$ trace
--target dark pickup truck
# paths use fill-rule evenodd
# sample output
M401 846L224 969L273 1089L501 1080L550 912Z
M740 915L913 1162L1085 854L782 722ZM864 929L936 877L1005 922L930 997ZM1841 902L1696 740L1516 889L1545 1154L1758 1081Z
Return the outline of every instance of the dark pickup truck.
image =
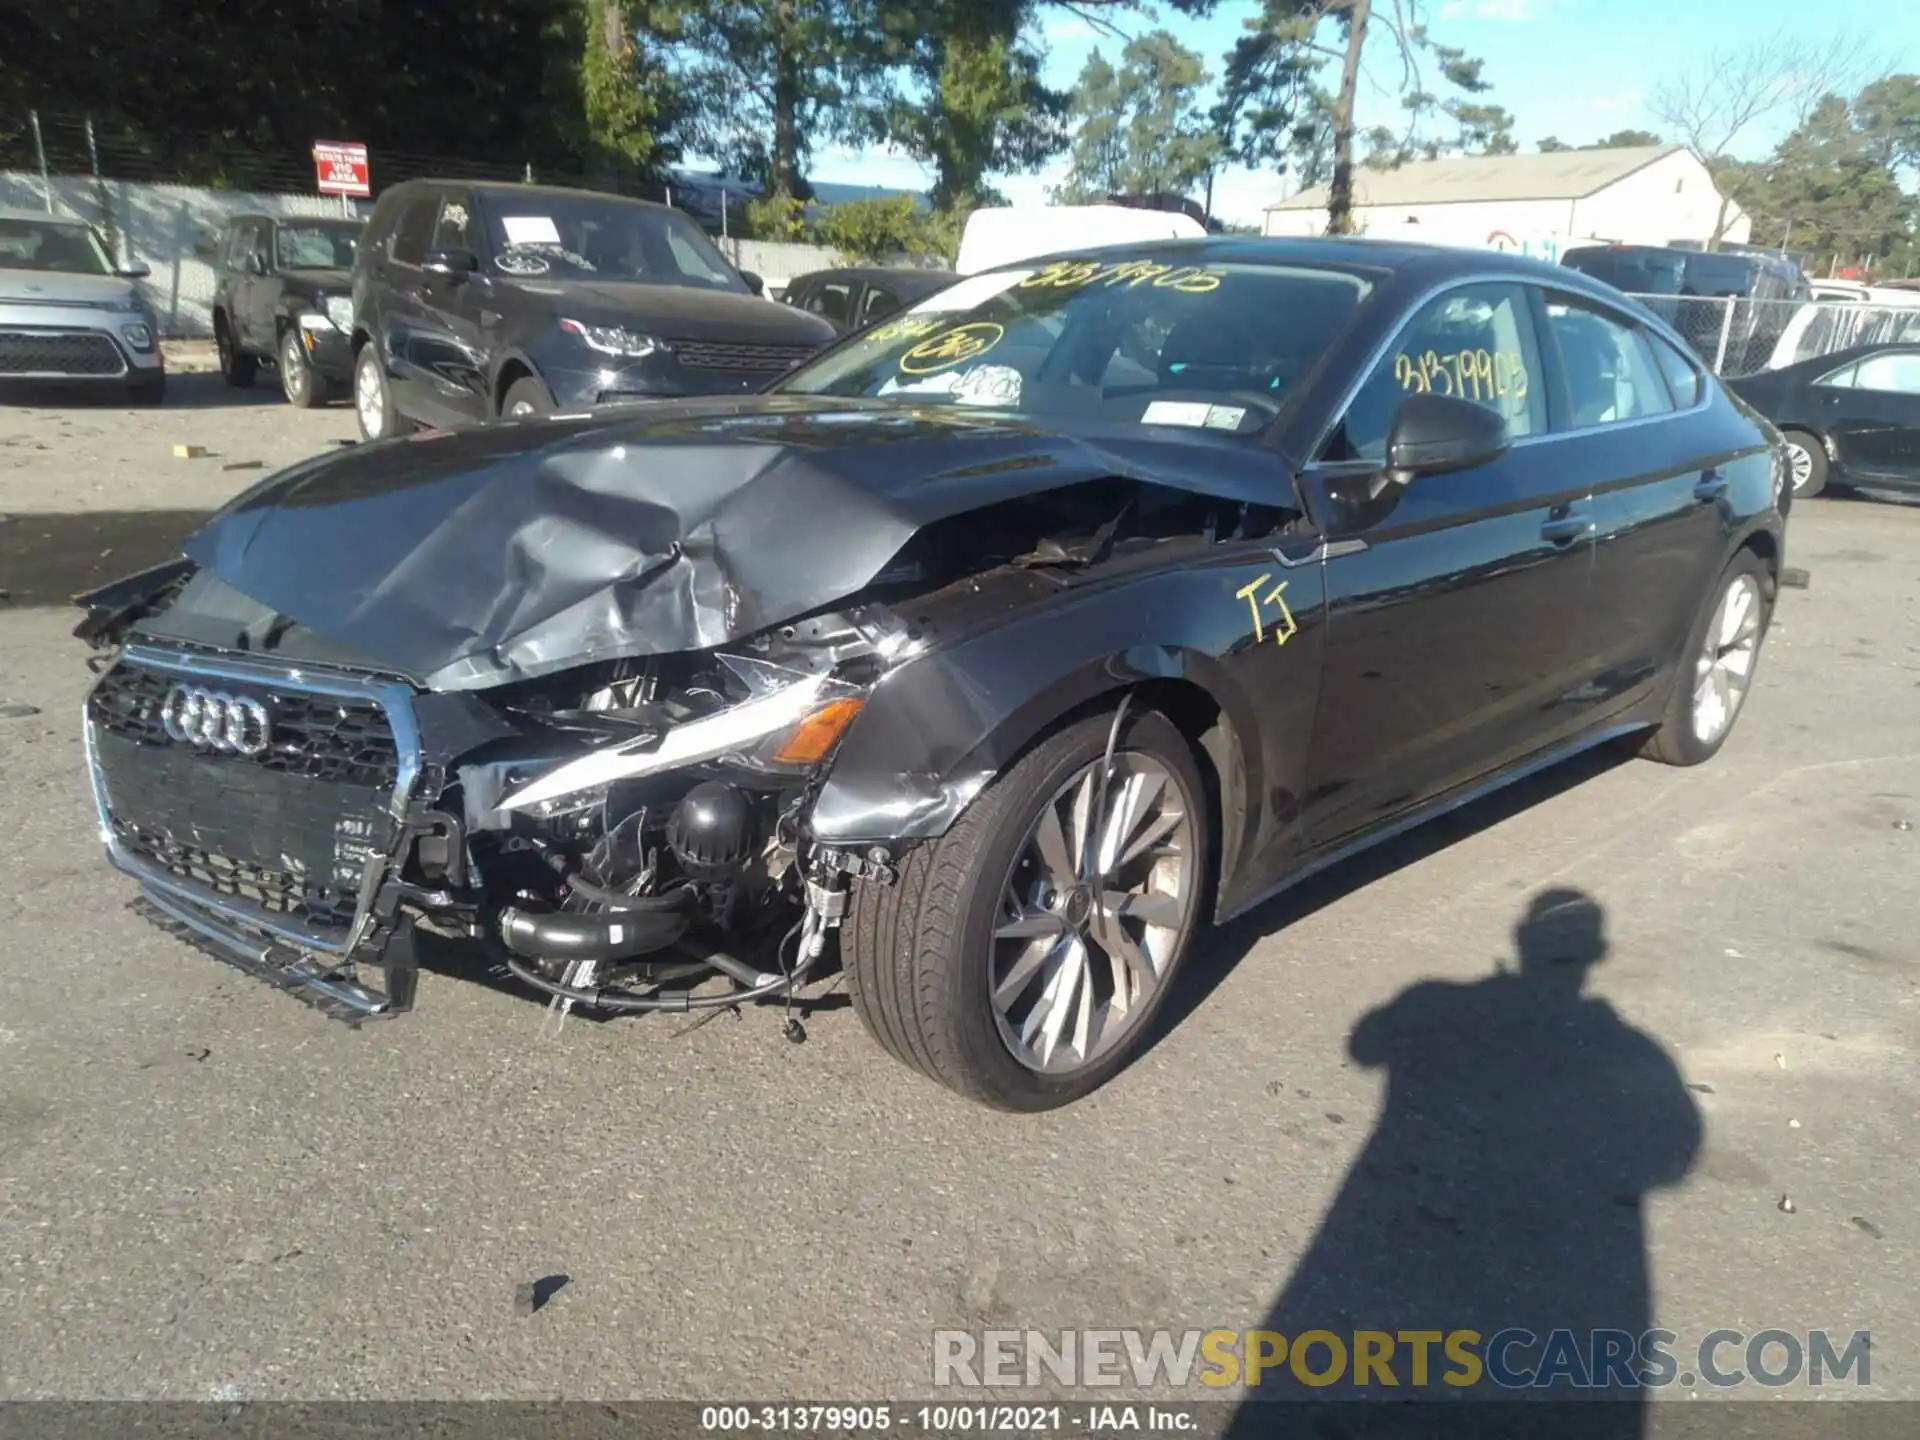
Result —
M350 272L364 221L347 217L278 217L256 214L233 217L223 232L217 256L213 319L222 372L232 387L250 387L262 362L276 368L286 400L300 408L311 408L346 390L351 379L353 312Z

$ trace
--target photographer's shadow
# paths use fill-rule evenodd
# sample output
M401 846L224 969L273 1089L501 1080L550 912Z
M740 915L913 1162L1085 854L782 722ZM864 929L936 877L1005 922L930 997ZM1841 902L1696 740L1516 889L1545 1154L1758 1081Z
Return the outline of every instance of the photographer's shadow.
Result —
M1265 1326L1293 1341L1305 1331L1331 1331L1351 1345L1355 1330L1396 1336L1389 1367L1399 1384L1355 1387L1353 1365L1324 1389L1301 1386L1288 1371L1269 1371L1237 1417L1235 1434L1268 1433L1277 1415L1262 1412L1261 1400L1509 1398L1637 1400L1645 1390L1623 1359L1589 1376L1595 1331L1636 1339L1652 1325L1643 1200L1649 1191L1678 1182L1689 1170L1701 1140L1701 1121L1676 1067L1656 1041L1624 1022L1607 1002L1581 993L1589 970L1607 954L1602 906L1581 890L1555 889L1536 894L1515 931L1518 964L1479 981L1419 983L1359 1020L1348 1039L1352 1060L1387 1072L1384 1112L1295 1272L1277 1297ZM1507 1380L1538 1366L1561 1377L1551 1386L1495 1385L1493 1366L1471 1387L1444 1383L1445 1374L1466 1375L1436 1340L1429 1347L1427 1384L1415 1385L1413 1350L1400 1333L1478 1331L1481 1358L1499 1331L1530 1330L1541 1342L1503 1347ZM1569 1433L1633 1436L1642 1433L1639 1404L1593 1407ZM1571 1372L1545 1341L1557 1329L1573 1332L1580 1362ZM1311 1373L1328 1369L1328 1350L1314 1347L1307 1358ZM1380 1433L1375 1414L1356 1433Z

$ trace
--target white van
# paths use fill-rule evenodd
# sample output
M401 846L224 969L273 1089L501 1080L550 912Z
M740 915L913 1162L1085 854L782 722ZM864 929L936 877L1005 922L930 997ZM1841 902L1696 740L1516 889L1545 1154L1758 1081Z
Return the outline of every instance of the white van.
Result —
M1110 205L1079 206L1021 206L986 208L973 211L966 223L955 268L962 276L1040 256L1063 252L1077 252L1126 243L1175 238L1203 238L1207 232L1198 222L1184 214Z

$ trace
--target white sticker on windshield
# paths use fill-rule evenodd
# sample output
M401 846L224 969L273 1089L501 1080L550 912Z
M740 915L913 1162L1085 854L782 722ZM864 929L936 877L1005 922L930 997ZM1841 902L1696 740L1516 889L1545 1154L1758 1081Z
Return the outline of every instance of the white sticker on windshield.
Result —
M967 278L910 307L908 314L950 313L969 310L1009 290L1034 273L1030 268L1004 272L996 272Z
M506 216L501 219L509 245L561 244L561 239L556 226L549 216Z
M1215 407L1203 402L1152 401L1148 404L1141 418L1141 423L1204 427L1208 422L1209 413Z
M1216 405L1211 405L1205 423L1206 427L1227 430L1237 430L1246 413L1245 408Z
M1013 407L1019 404L1023 386L1022 374L1012 367L1000 365L982 365L964 373L952 391L958 403L995 407Z

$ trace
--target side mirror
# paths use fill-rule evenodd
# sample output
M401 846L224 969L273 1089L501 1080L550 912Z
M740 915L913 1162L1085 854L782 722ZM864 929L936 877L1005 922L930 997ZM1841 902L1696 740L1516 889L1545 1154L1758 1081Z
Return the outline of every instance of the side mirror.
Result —
M1512 442L1506 419L1487 407L1458 397L1429 393L1411 395L1401 404L1388 438L1385 469L1387 478L1404 485L1419 476L1462 470L1491 462L1507 452Z
M755 272L742 269L739 273L753 293L764 298L765 294L765 284L762 276Z
M119 277L134 280L149 278L152 272L150 266L144 263L135 263L117 268L116 273Z
M470 250L455 248L429 250L424 257L423 268L427 271L456 282L463 280L479 268L479 257Z

